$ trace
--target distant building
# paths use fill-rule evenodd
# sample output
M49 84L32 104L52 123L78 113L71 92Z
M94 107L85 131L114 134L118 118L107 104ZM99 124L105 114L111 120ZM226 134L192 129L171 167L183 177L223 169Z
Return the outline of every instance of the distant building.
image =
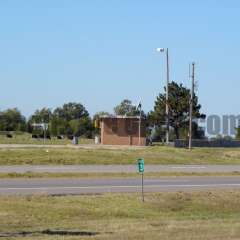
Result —
M141 119L141 129L139 132L139 117L117 116L108 116L104 117L101 117L100 121L101 137L101 144L108 145L136 145L145 146L146 144L146 124L145 119Z

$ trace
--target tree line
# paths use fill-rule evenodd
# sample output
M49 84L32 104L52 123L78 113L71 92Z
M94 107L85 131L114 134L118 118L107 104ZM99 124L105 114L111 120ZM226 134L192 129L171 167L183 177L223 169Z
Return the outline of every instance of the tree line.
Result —
M41 134L43 130L41 127L34 127L34 124L40 124L44 123L48 126L46 129L47 135L56 136L62 135L63 136L70 136L68 135L77 136L84 136L90 138L92 134L93 128L92 120L88 112L82 104L78 103L74 103L70 102L65 104L61 107L57 107L56 109L52 111L48 108L43 108L35 111L33 115L31 115L29 119L26 119L17 108L10 109L0 112L0 131L17 131L28 132L34 134Z
M94 123L96 119L103 115L111 115L111 113L105 112L98 112L91 118L89 113L85 107L80 103L69 102L53 110L46 108L37 110L31 115L29 119L26 119L17 108L9 109L0 112L0 131L17 131L28 132L34 134L39 134L42 130L33 126L33 124L44 123L48 124L47 133L48 135L55 136L63 135L61 136L83 136L89 138L93 137L98 131L98 130ZM169 99L168 104L169 108L170 132L171 139L187 138L188 134L189 112L190 89L187 88L182 85L172 81L169 85ZM147 133L158 140L164 140L165 134L165 124L166 116L165 111L166 99L165 88L164 92L159 94L156 99L154 105L153 110L147 113L142 111L141 114L146 120L147 126L151 131ZM131 102L133 101L126 99L114 108L114 115L139 116L141 110ZM206 117L201 111L201 105L199 104L197 95L195 94L193 99L193 117L197 119ZM204 138L204 132L199 127L196 121L194 121L193 128L193 138Z

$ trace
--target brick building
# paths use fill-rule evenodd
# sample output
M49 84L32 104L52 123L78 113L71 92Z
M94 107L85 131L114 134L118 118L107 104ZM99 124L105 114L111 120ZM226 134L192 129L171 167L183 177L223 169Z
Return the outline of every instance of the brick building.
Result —
M101 136L101 144L108 145L138 145L145 146L146 144L146 129L145 124L146 124L144 119L141 119L141 129L139 132L139 117L116 116L115 116L105 116L107 117L102 117L100 120Z

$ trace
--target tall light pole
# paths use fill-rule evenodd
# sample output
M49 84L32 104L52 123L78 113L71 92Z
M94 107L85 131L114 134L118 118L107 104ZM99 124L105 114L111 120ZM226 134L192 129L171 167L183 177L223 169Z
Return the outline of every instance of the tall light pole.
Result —
M191 151L192 147L192 126L193 110L194 91L195 83L195 63L192 63L192 71L191 75L192 81L191 93L190 100L190 104L189 121L189 148Z
M157 52L162 52L160 53L165 52L166 54L166 144L169 144L169 106L168 102L169 96L169 59L168 48L164 49L166 48L157 48Z

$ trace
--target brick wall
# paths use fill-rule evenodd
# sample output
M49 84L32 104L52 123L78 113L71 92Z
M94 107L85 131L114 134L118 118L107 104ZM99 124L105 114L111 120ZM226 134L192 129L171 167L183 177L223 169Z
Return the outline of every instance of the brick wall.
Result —
M139 145L139 123L139 119L135 118L106 118L102 119L100 127L101 127L101 143L105 145ZM142 120L141 129L141 144L142 146L146 145L146 135L145 122L146 121Z

